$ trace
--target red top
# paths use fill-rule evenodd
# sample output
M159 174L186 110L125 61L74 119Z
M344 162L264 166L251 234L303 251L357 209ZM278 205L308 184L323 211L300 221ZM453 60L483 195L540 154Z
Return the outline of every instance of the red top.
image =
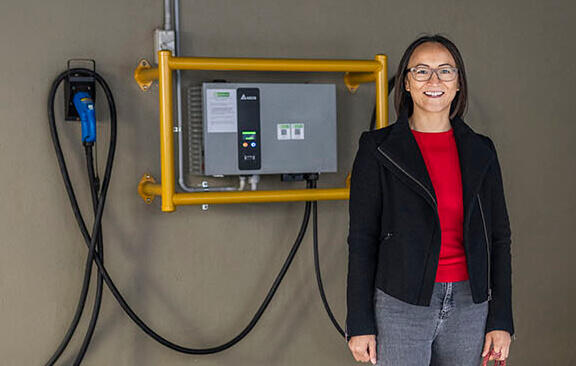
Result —
M436 194L441 231L441 246L439 263L435 282L448 282L463 281L469 278L463 244L463 199L461 173L458 152L452 129L444 132L424 132L411 130L418 144L424 160Z

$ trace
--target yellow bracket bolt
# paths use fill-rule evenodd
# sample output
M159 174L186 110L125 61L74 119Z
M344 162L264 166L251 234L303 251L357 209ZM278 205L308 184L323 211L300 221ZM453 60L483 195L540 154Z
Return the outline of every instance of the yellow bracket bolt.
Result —
M350 93L354 94L362 83L371 83L376 80L374 72L346 72L344 76L344 82Z
M351 81L350 73L348 72L346 72L344 78L344 82L348 90L351 94L354 94L356 92L360 85L359 83L354 83L356 82Z
M136 81L140 88L144 91L148 91L150 88L154 80L150 80L144 79L140 76L145 73L149 70L152 71L152 67L150 63L145 59L141 59L138 64L137 68L135 69L134 76Z
M148 184L155 184L156 180L149 174L144 174L140 181L138 185L138 192L139 194L145 202L147 204L151 204L155 197L155 195L150 193L145 192L145 186Z

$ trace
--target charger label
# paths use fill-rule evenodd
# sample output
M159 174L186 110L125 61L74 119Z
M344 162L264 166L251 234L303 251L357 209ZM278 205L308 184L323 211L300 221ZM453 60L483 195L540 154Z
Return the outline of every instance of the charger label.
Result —
M291 138L291 128L290 124L284 123L279 123L281 124L277 124L277 139L280 140L290 140Z
M207 121L207 133L233 133L237 132L237 121L238 117L236 95L236 89L209 89L206 93Z
M305 136L304 133L304 123L278 123L277 126L277 140L303 140Z

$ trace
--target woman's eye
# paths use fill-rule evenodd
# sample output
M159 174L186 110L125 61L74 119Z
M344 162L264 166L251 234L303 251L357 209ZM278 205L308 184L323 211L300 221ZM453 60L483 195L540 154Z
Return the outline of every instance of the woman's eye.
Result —
M420 75L425 75L429 74L430 71L425 69L418 69L420 70L416 70L416 73Z
M452 70L450 69L440 69L440 73L445 74L451 74L452 72Z

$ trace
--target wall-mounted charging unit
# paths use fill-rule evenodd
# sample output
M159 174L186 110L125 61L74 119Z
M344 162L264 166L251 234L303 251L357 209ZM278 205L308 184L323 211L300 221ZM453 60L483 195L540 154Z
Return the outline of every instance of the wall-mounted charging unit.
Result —
M220 176L234 175L337 172L337 148L336 93L334 84L249 83L203 83L201 87L193 87L188 90L188 160L191 174Z

